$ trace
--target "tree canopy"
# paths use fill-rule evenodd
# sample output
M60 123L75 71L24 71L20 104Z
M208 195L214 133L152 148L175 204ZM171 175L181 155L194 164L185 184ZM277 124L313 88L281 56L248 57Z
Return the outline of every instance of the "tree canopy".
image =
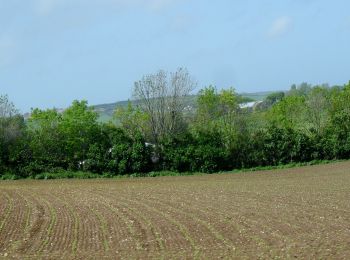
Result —
M309 84L293 85L289 91L273 93L251 107L240 106L242 99L233 88L219 90L214 86L209 86L199 90L195 106L189 108L184 98L190 94L197 85L186 69L179 69L173 73L159 71L155 74L147 75L135 83L134 97L137 101L136 106L129 102L128 106L115 110L115 120L107 123L99 122L97 112L84 101L73 101L70 107L61 112L55 109L33 109L28 120L24 119L6 95L0 96L0 176L9 173L22 177L34 177L43 172L83 171L101 174L119 175L164 170L184 172L211 172L251 167L266 166L319 160L350 159L350 82L341 87L337 86L332 87L326 84L315 86Z

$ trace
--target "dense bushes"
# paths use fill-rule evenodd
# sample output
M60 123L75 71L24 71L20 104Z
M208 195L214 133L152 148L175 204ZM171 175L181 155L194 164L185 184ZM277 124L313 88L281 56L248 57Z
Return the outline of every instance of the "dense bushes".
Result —
M0 176L43 178L54 178L54 176L72 177L73 172L79 172L82 178L92 176L143 175L150 171L204 172L208 173L243 168L295 164L323 160L350 159L350 83L343 88L313 87L303 85L302 89L294 88L285 94L280 93L267 98L265 102L253 109L240 109L239 99L233 89L218 93L213 86L200 91L196 112L176 115L182 126L182 130L164 136L156 143L150 144L149 134L143 124L149 116L135 116L135 110L131 109L124 112L124 119L121 125L98 123L98 115L84 102L74 101L71 107L61 113L53 109L45 110L34 109L29 120L25 122L5 96L0 96L0 109L7 106L6 111L10 112L0 114ZM159 175L155 172L149 175Z
M167 170L184 172L189 171L193 172L197 171L202 172L215 172L227 168L227 163L228 157L224 146L220 136L217 133L207 132L189 133L189 132L176 137L170 138L162 144L162 154L161 154L163 166L163 170Z

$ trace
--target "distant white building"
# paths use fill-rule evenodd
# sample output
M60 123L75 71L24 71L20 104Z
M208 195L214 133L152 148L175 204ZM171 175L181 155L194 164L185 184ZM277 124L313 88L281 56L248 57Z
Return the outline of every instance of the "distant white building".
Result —
M262 102L263 101L255 101L251 102L243 103L239 105L241 109L242 107L242 109L245 108L252 108L256 106L258 104Z

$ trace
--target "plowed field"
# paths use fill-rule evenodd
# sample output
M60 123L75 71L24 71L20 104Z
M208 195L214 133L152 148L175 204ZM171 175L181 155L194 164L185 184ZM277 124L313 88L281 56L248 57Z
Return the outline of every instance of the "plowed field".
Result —
M102 258L125 259L173 258L177 259L250 258L267 258L350 259L350 162L273 171L181 177L172 177L108 180L6 181L0 182L0 258L85 259L98 259Z

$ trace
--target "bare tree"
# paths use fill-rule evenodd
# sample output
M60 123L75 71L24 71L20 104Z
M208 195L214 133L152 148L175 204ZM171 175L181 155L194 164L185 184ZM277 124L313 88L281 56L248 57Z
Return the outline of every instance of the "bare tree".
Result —
M328 110L330 106L330 97L329 88L321 86L317 86L312 89L306 101L308 115L307 113L307 120L311 125L317 134L321 134L325 127L329 118L329 114Z
M18 137L20 133L21 123L21 118L18 111L12 102L10 102L7 95L0 95L0 138L2 142L7 143Z
M6 168L9 162L10 152L10 148L13 143L21 136L24 124L23 117L19 115L19 114L13 103L9 101L7 96L0 95L0 176L2 171Z
M161 70L154 74L146 75L139 81L135 82L133 98L137 100L139 108L144 112L148 114L152 140L155 144L159 143L160 139L168 135L175 134L182 130L182 118L184 109L186 105L185 98L187 96L196 88L197 84L186 69L180 68L176 72L170 73Z
M10 102L7 95L0 95L0 118L8 118L13 116L16 114L18 114L18 110L17 110L12 102Z

